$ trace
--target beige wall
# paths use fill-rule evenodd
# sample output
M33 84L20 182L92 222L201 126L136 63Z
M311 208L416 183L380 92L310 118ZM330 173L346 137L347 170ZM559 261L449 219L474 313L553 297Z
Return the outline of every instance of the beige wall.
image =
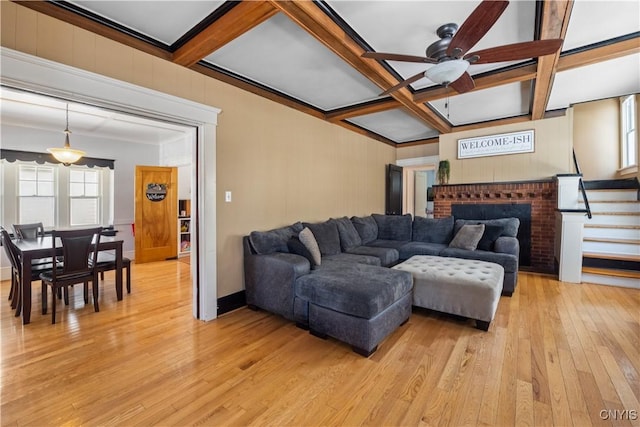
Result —
M432 143L428 144L406 147L399 146L401 147L397 149L397 160L425 157L433 156L437 156L439 152L439 143Z
M620 104L617 98L578 104L573 107L574 113L574 149L585 180L615 179L617 175L617 171L620 166Z
M263 230L301 220L324 220L331 216L358 215L384 211L385 165L396 160L394 148L186 69L9 2L1 1L1 41L3 46L222 109L217 130L217 202L218 298L243 289L241 236L253 230ZM224 193L232 190L233 202L224 203Z
M439 151L441 160L448 159L451 165L450 184L465 183L498 182L543 179L548 179L560 173L569 173L573 171L571 151L572 136L571 115L570 109L565 116L535 121L453 133L440 136ZM461 160L457 159L457 139L490 135L533 129L535 133L535 152L529 153L474 158Z

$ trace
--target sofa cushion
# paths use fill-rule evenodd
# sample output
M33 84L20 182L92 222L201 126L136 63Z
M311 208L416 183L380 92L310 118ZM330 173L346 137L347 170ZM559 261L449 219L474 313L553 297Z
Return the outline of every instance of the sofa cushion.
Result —
M321 253L315 237L309 228L305 227L299 234L298 238L305 248L309 253L313 261L312 265L321 265Z
M352 248L362 245L362 240L351 220L345 216L340 218L335 219L338 229L342 251L347 251Z
M351 220L359 235L361 239L363 246L377 239L378 233L378 227L376 222L371 215L364 217L352 217Z
M454 248L463 249L473 251L475 250L484 232L485 226L484 224L479 224L475 225L465 225L460 228L449 245L449 247Z
M249 240L254 251L258 254L267 254L277 252L289 252L287 244L288 240L293 236L298 234L303 228L302 223L298 222L291 225L268 231L254 231L250 233Z
M369 265L380 266L381 262L379 258L371 255L363 254L358 254L346 253L342 252L342 253L332 255L324 256L323 259L323 266L326 265L330 262L335 262L353 264L365 264Z
M341 252L340 239L337 226L336 221L331 219L321 223L303 223L304 226L309 228L315 237L321 253L324 256L337 254Z
M499 225L491 225L485 224L485 229L483 234L478 244L477 249L482 250L489 251L493 250L494 244L498 237L502 235L504 227Z
M435 219L431 218L415 217L413 220L412 239L411 240L415 242L434 243L447 244L452 240L454 225L454 218L450 216L448 217Z
M341 313L367 319L372 318L404 296L412 290L413 280L410 273L386 268L360 264L329 263L296 280L295 284L296 296L305 299L310 303Z
M378 232L377 239L384 240L406 241L410 241L412 236L412 217L410 214L400 215L392 215L372 214L372 216L376 222L378 227Z
M373 256L377 257L380 261L380 265L387 267L395 264L399 259L399 253L397 249L391 248L382 247L362 246L358 246L348 250L348 253L360 255L364 255Z
M509 218L502 218L494 219L480 220L470 219L472 220L458 219L456 220L454 230L456 233L463 225L468 224L474 225L477 224L493 225L502 226L503 228L502 236L513 237L517 237L517 235L520 223L520 219L511 217Z
M442 250L448 247L448 245L443 243L436 243L414 242L408 242L399 249L400 260L405 260L410 258L414 255L431 255L438 256Z
M366 246L376 247L381 248L390 248L395 249L399 251L403 246L409 243L409 242L404 241L386 240L380 240L378 239L368 243Z

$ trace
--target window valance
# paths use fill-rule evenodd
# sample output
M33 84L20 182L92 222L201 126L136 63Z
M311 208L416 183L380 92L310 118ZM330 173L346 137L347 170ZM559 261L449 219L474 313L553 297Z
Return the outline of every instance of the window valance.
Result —
M0 159L4 159L11 163L15 162L16 160L25 161L32 161L41 164L47 163L56 164L62 164L51 155L52 154L46 153L32 152L16 150L0 149ZM96 167L107 167L113 170L115 161L116 160L87 157L83 157L73 165L83 165L91 168Z

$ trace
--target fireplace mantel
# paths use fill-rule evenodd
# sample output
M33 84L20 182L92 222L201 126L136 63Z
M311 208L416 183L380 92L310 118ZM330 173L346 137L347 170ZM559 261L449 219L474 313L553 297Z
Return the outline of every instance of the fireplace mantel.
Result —
M452 205L495 204L526 204L531 205L530 237L530 266L522 266L535 271L548 272L554 272L555 209L557 202L557 181L553 179L543 180L507 182L433 185L434 199L434 217L440 218L452 215Z

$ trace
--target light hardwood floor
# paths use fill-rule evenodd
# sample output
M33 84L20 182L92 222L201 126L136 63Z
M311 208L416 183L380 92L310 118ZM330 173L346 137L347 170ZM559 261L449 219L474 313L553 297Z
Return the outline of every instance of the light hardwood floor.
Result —
M50 315L40 315L39 282L33 282L35 301L31 324L23 327L6 303L9 282L2 282L1 327L1 425L62 425L271 425L275 426L348 425L493 425L497 426L530 425L547 426L640 425L639 291L605 286L565 284L543 275L522 273L514 297L501 297L496 318L487 333L473 328L472 323L416 309L408 322L385 340L368 360L352 352L350 347L332 339L322 340L274 315L243 308L207 323L192 319L188 264L176 261L132 266L132 293L117 303L111 271L101 288L101 312L94 313L92 304L84 305L79 286L70 306L58 306L59 324L50 325Z

